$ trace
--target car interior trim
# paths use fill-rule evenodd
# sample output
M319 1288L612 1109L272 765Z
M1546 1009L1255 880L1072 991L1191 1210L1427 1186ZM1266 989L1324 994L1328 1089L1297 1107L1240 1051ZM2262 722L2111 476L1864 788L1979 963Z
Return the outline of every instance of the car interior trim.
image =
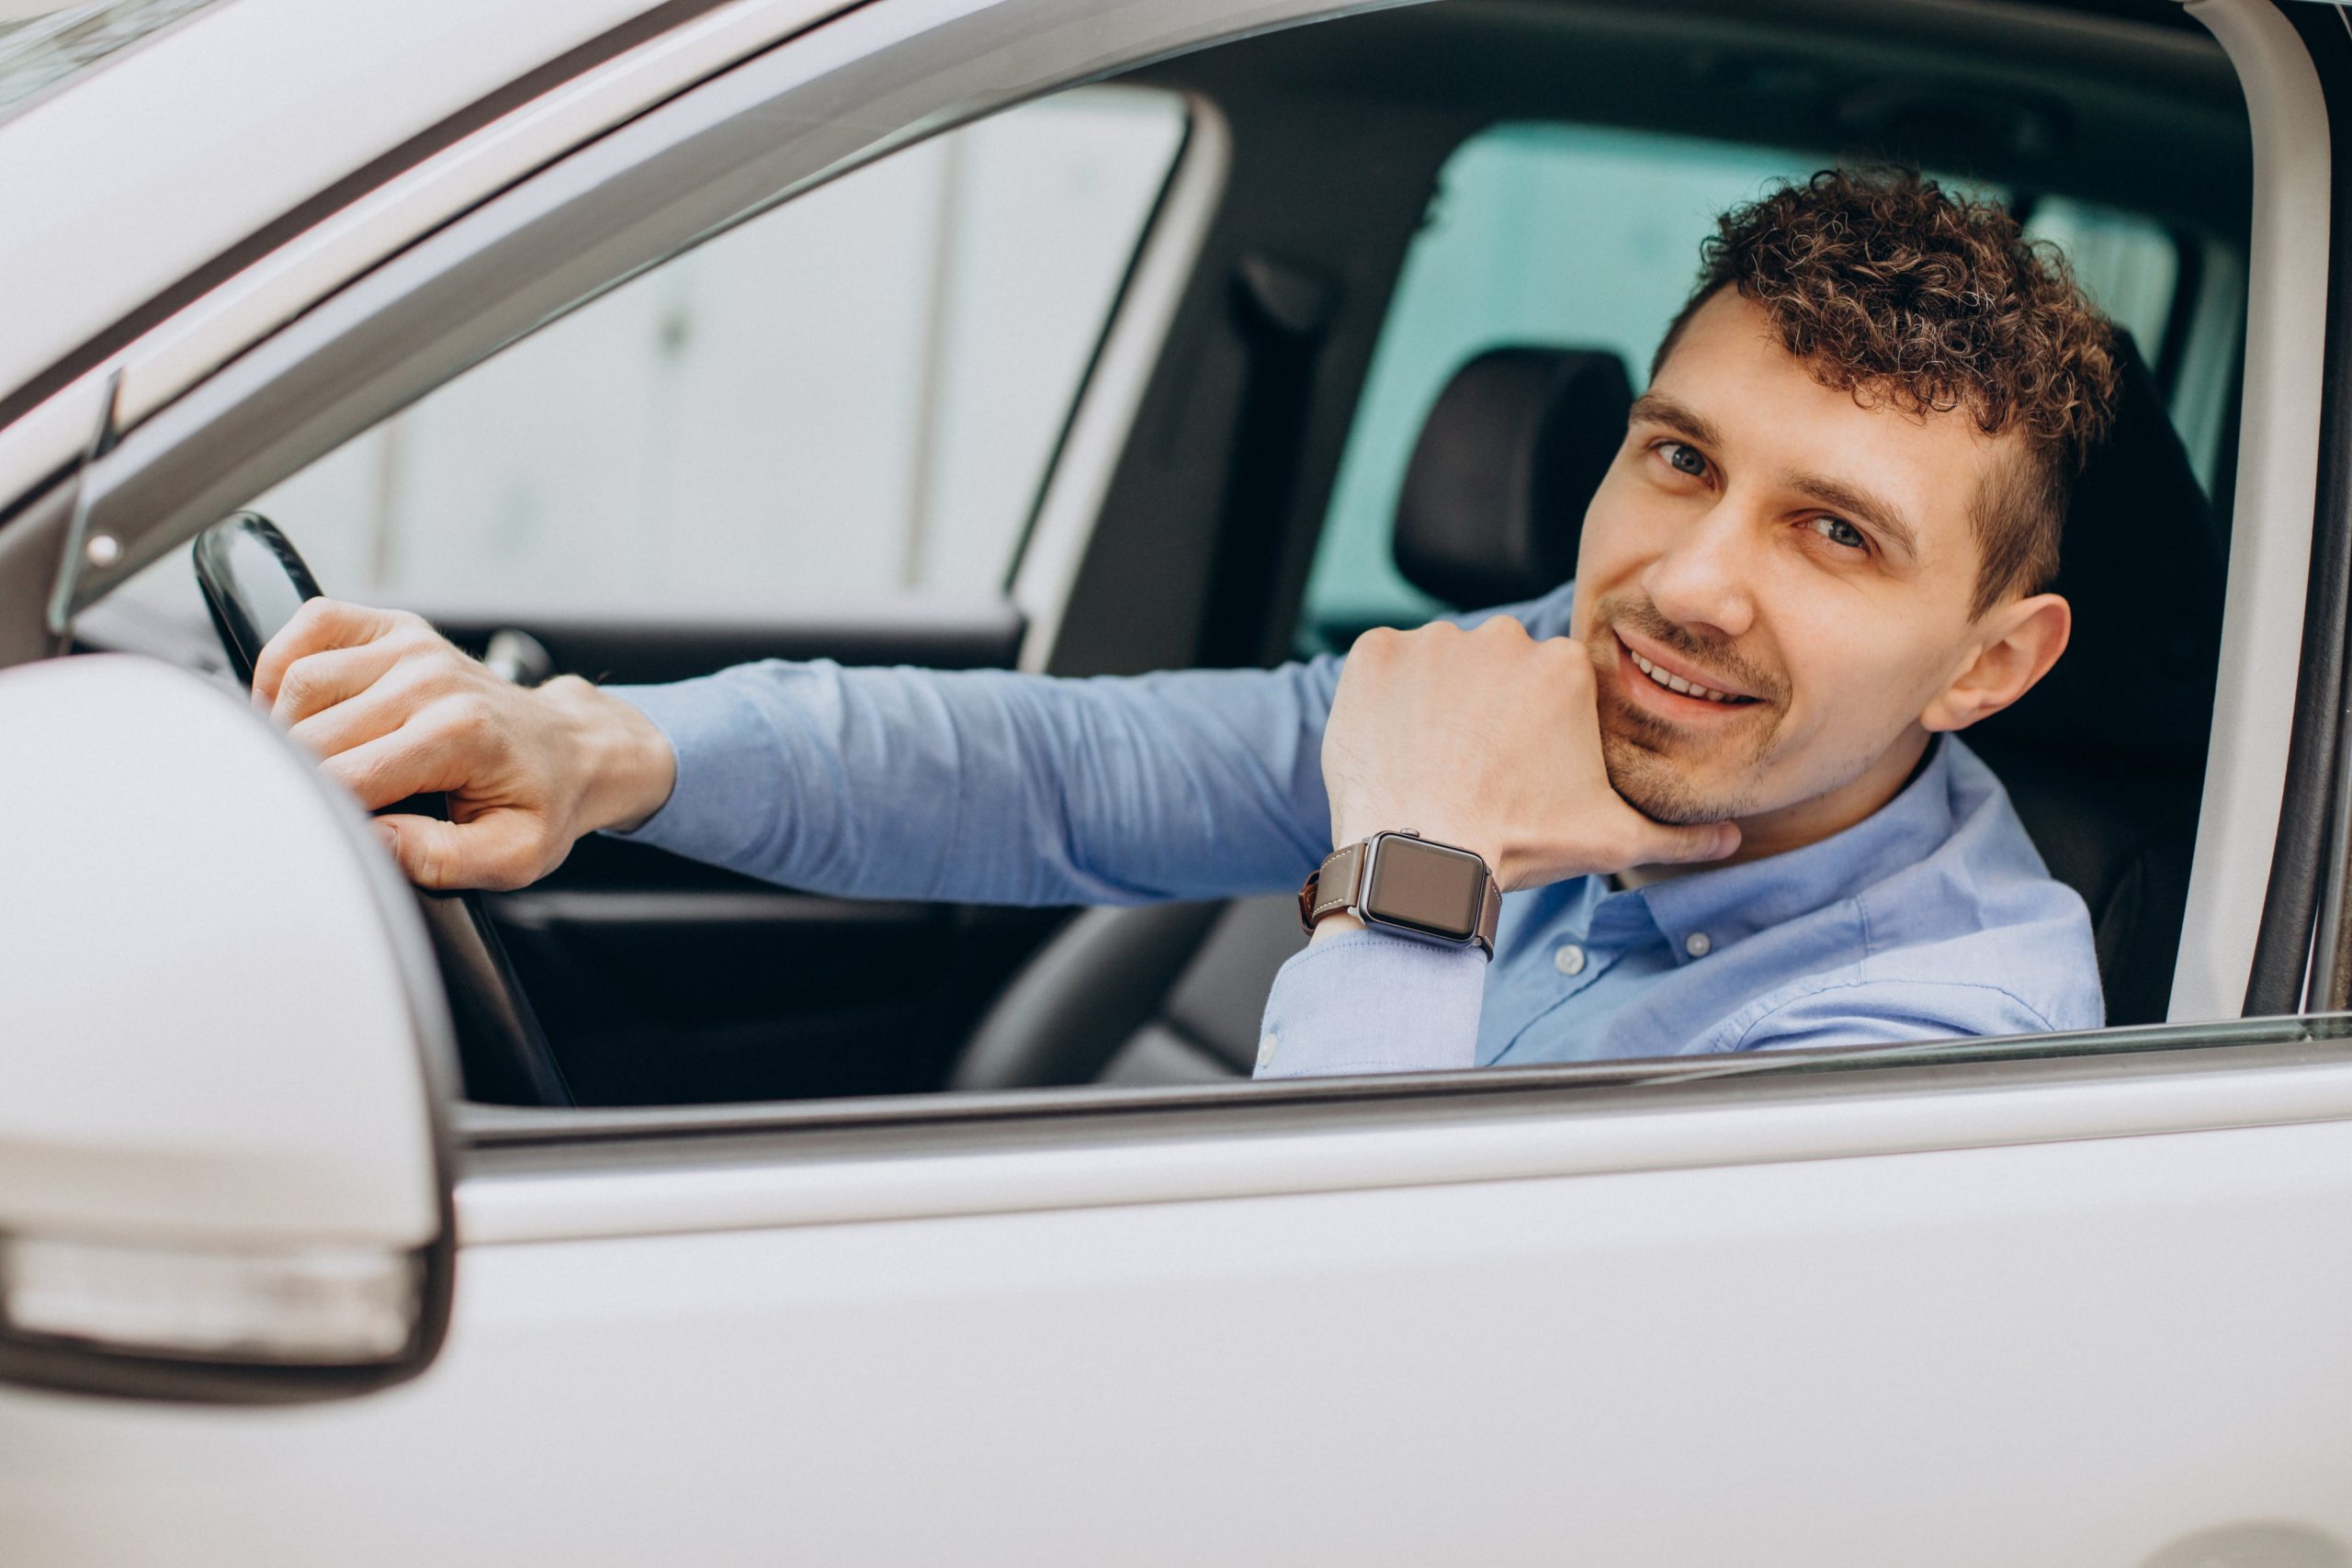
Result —
M2254 179L2240 447L2214 714L2188 903L2198 915L2184 927L2167 1017L2176 1021L2237 1016L2245 1007L2267 889L2243 868L2271 863L2280 828L2315 509L2325 340L2308 319L2312 301L2327 299L2332 199L2327 107L2316 71L2294 27L2265 0L2192 0L2187 9L2214 33L2239 72L2253 128Z
M2346 902L2346 858L2352 855L2352 800L2345 786L2352 762L2352 727L2346 724L2347 624L2352 622L2352 254L2339 246L2330 256L2332 281L2325 331L2330 365L2322 404L2323 446L2311 586L2287 797L2263 932L2249 988L2248 1011L2280 1011L2288 1007L2326 1009L2347 991ZM2338 103L2352 94L2352 19L2341 11L2295 16ZM2337 191L2352 187L2352 164L2339 153L2335 164Z
M1173 326L1215 220L1230 166L1231 134L1223 115L1209 99L1187 94L1187 137L1089 374L1081 387L1012 577L1012 598L1028 623L1017 668L1035 673L1049 669L1068 603L1169 333Z
M1055 1113L977 1115L950 1123L908 1118L887 1123L789 1131L773 1124L739 1136L681 1137L650 1116L642 1136L501 1143L493 1129L523 1125L529 1112L468 1112L469 1156L457 1195L461 1245L470 1246L1589 1175L1994 1146L2352 1119L2352 1047L2336 1026L2254 1025L2245 1037L2277 1043L2222 1045L2209 1030L2193 1048L1880 1068L1861 1082L1814 1072L1596 1085L1531 1074L1498 1103L1496 1079L1519 1071L1412 1076L1407 1092L1349 1098L1363 1081L1333 1080L1308 1096L1227 1089L1222 1115L1169 1103L1188 1097L1166 1092L1102 1107L1091 1091L1061 1091Z

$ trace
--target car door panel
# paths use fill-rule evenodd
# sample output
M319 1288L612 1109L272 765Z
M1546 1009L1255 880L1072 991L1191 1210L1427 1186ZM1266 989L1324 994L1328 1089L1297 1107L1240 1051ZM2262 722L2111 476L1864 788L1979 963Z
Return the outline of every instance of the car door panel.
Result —
M458 1193L464 1278L447 1351L424 1380L379 1398L273 1416L145 1410L0 1395L0 1515L42 1562L410 1561L493 1552L518 1562L1752 1562L2055 1565L2148 1562L2184 1541L2352 1541L2352 1466L2340 1441L2352 1349L2338 1327L2352 1306L2352 1080L2330 1046L2152 1071L1933 1069L1899 1083L1520 1105L1494 1090L1385 1125L1301 1122L1263 1135L1199 1133L1124 1099L1127 1132L1031 1130L959 1156L921 1138L820 1134L798 1161L714 1158L674 1145L481 1150ZM89 1481L131 1475L169 1509L117 1488L93 1507Z
M582 1103L616 1105L767 1100L919 1091L941 1084L973 1021L1011 972L1067 918L1067 912L834 898L780 889L636 844L592 840L577 847L565 867L529 890L492 897L491 910Z

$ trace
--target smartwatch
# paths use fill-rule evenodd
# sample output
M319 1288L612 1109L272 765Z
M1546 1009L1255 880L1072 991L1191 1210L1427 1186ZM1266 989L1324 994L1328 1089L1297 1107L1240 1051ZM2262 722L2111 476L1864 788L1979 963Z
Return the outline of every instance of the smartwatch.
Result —
M1343 910L1353 914L1368 926L1385 928L1419 940L1457 946L1476 945L1491 960L1501 891L1483 859L1472 852L1427 840L1409 831L1383 831L1333 852L1306 880L1298 894L1302 924L1310 931L1323 917Z

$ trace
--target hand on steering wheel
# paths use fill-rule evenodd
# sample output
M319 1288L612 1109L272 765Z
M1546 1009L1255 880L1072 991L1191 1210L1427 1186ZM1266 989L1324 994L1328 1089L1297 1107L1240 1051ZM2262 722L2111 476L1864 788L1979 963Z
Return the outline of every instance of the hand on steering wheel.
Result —
M675 767L665 738L639 710L570 675L530 689L514 686L447 642L413 613L366 608L322 598L309 601L264 649L254 668L254 694L281 726L372 811L431 792L447 793L448 819L404 812L378 817L378 828L409 878L422 887L511 889L532 884L560 864L575 840L588 832L642 820L667 798Z
M407 809L379 818L379 833L413 882L447 990L469 1098L497 1103L570 1104L563 1076L478 895L433 889L521 886L551 868L618 798L659 788L639 817L660 807L674 769L664 739L633 709L611 716L601 731L617 738L604 749L581 744L586 716L599 705L628 707L575 681L526 693L457 651L416 617L326 602L296 550L267 520L248 512L222 521L199 536L193 553L207 604L232 662L256 694L371 810L397 804ZM609 761L616 773L602 782L588 775ZM633 762L646 777L628 776L621 761ZM560 787L564 768L586 767ZM644 755L648 731L660 755Z

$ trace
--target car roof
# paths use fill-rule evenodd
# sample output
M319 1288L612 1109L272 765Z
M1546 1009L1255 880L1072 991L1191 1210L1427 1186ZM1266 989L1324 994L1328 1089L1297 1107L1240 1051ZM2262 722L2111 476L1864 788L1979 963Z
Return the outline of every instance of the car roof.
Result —
M397 6L321 6L314 0L221 0L31 100L0 124L0 210L9 214L8 243L0 248L0 298L13 306L0 339L0 399L10 399L61 359L149 303L163 285L211 272L317 205L355 175L507 95L545 90L533 73L604 38L622 40L652 12L672 22L681 7L653 0L408 0ZM26 400L0 406L0 424Z

